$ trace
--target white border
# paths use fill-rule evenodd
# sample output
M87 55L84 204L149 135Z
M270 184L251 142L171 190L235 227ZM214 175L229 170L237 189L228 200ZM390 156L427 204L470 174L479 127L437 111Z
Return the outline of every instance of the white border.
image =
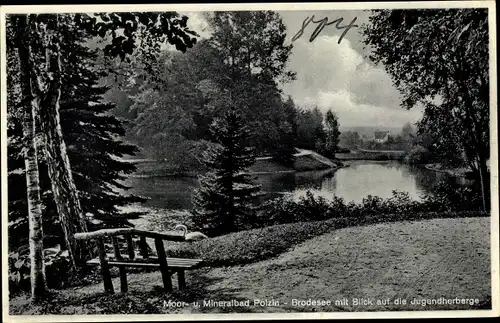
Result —
M204 320L293 319L312 319L341 318L345 319L364 318L397 318L491 317L499 316L500 291L499 286L499 221L498 198L498 153L497 130L497 101L496 52L496 9L494 1L425 1L420 2L320 3L272 3L262 4L258 3L246 4L187 4L123 5L52 5L6 6L0 7L0 25L1 101L1 153L2 167L1 172L2 204L2 274L3 322L60 322L83 321L89 322L106 321L112 322L121 321L171 321ZM428 311L321 313L296 313L284 314L274 313L252 314L179 314L157 315L74 315L14 316L8 315L8 281L7 228L7 151L6 89L5 26L5 14L18 13L96 12L111 11L119 12L136 11L212 11L235 10L308 10L359 10L383 8L389 9L434 8L471 8L474 7L489 8L490 72L490 103L491 155L490 159L492 195L491 200L491 273L492 277L491 284L492 310L456 311Z

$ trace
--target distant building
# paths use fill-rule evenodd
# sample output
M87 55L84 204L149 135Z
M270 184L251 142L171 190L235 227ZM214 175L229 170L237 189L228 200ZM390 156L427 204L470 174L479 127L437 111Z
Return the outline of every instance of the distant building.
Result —
M388 141L391 136L390 132L388 131L375 131L374 134L374 141L377 143L384 143Z

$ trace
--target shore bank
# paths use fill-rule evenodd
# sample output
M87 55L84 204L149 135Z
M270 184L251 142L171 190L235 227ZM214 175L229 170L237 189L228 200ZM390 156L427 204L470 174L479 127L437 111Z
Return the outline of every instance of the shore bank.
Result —
M337 153L336 156L339 160L379 160L381 161L386 160L403 160L405 155L404 151L390 151L384 150L386 151L366 150L361 149L359 150L354 150L348 153Z
M263 157L257 158L255 164L250 167L249 175L279 174L277 173L290 173L325 170L335 170L344 166L340 160L331 160L315 152L307 150L300 150L295 156L295 160L292 166L285 166L278 163L269 157ZM147 159L143 160L134 160L137 167L137 171L129 177L191 177L195 177L205 172L202 170L176 170L169 164L159 161Z
M463 177L465 178L470 176L471 171L470 169L466 167L456 168L451 168L445 167L441 164L439 163L432 163L430 164L425 164L424 167L429 170L442 173L445 173L452 176L457 177Z

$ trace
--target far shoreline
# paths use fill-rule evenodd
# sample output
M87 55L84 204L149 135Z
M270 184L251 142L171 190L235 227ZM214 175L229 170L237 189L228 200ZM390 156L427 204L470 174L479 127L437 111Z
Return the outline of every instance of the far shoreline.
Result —
M247 174L251 176L261 175L284 174L294 174L312 171L322 171L333 172L341 168L346 166L343 161L336 159L330 159L315 152L302 153L297 155L292 166L286 166L279 163L270 158L258 158ZM204 173L204 171L174 171L166 165L160 161L156 161L148 159L140 160L134 160L138 169L134 174L124 175L128 178L157 178L168 177L175 178L186 177L195 178Z

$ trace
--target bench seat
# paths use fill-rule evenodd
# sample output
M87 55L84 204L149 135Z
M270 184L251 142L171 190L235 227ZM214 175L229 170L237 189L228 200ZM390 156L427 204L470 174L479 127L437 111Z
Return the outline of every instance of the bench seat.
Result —
M131 260L125 257L119 260L114 257L114 254L108 254L108 264L111 266L143 267L155 267L159 269L160 265L157 257L149 257L145 259L141 257L137 257ZM177 258L168 257L167 259L168 269L179 269L183 270L192 269L198 268L202 261L201 259L197 259ZM96 266L100 264L99 258L95 258L87 261L87 265Z

